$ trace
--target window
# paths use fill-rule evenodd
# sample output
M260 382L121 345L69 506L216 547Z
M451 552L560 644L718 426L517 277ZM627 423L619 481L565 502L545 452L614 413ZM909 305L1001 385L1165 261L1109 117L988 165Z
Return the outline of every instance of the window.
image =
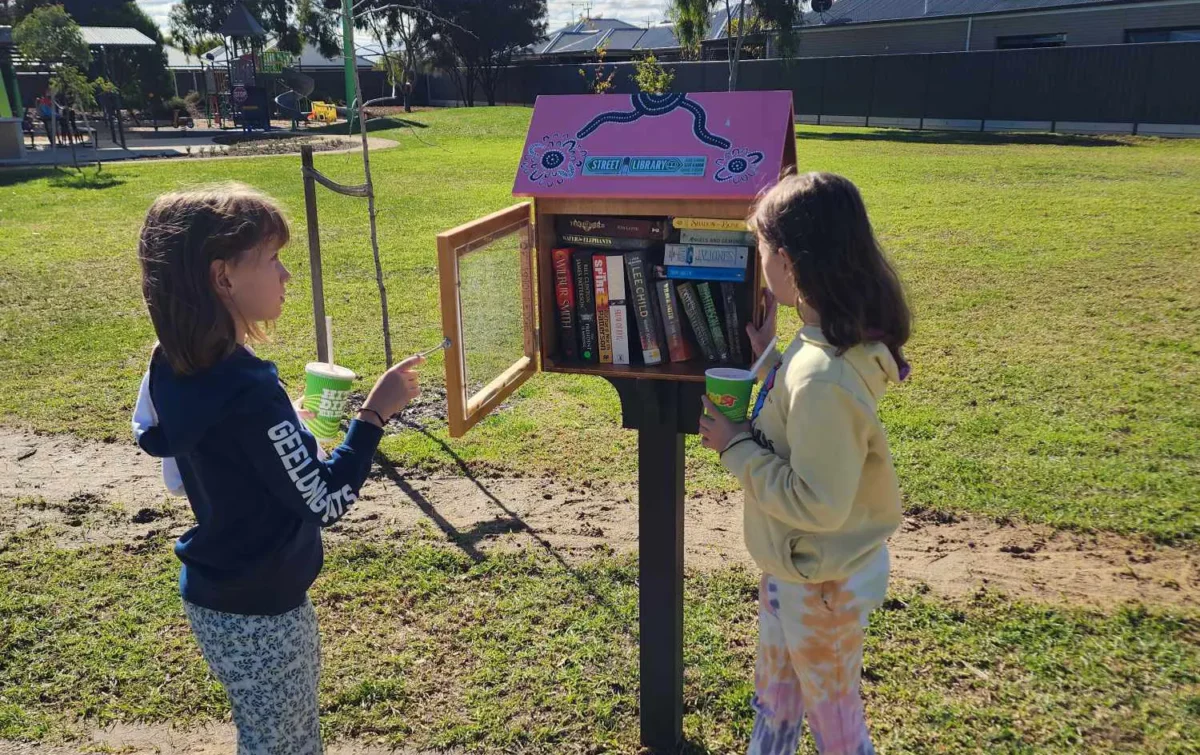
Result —
M1058 47L1066 46L1066 33L1052 33L1050 34L1040 34L1005 36L998 37L996 44L997 49L1012 49Z
M1166 28L1154 29L1126 30L1125 39L1127 43L1165 42L1186 41L1200 41L1200 27L1186 27L1182 28Z

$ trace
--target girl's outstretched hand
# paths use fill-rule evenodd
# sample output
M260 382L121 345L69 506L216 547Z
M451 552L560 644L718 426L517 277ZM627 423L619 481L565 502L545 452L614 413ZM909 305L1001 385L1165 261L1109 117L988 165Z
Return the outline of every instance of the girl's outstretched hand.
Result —
M753 323L747 323L746 331L750 339L755 358L761 355L776 335L776 324L778 308L778 302L771 290L767 289L764 292L764 300L766 308L766 314L761 328L756 328Z
M400 362L380 376L363 405L364 409L369 409L379 414L386 420L403 409L411 401L421 393L415 368L426 361L424 357L417 355L408 358Z
M702 396L702 401L705 411L699 419L699 427L702 445L719 453L725 450L734 437L744 432L749 432L751 427L749 422L735 423L721 413L713 402L706 396Z

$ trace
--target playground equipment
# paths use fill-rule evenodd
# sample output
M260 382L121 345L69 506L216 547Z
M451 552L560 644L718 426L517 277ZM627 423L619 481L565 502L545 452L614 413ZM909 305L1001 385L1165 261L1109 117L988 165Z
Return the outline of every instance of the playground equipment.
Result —
M307 111L303 109L303 101L310 96L315 86L315 82L312 77L289 68L285 68L281 71L280 78L289 89L274 98L281 115L290 118L293 130L298 129L298 124L302 121L306 122L311 116L311 107Z
M336 122L338 115L338 109L332 104L321 101L312 101L309 119L328 124Z

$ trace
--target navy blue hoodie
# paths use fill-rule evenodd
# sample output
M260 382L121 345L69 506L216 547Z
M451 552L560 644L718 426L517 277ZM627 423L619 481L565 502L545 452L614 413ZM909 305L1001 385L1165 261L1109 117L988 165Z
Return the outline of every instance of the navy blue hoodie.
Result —
M233 355L204 372L190 376L176 376L159 349L151 360L149 390L160 422L137 439L142 449L155 457L175 457L197 524L179 538L174 551L181 561L180 588L185 601L217 611L248 615L278 615L300 606L324 563L320 529L337 521L354 501L367 475L383 430L369 423L353 421L343 443L324 461L319 459L317 441L299 421L273 365L240 348Z

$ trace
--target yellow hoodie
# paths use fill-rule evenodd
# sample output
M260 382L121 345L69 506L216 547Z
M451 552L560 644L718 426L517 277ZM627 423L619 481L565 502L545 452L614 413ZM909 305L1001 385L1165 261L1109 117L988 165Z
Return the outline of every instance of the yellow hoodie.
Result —
M889 381L899 381L899 366L887 347L881 343L859 344L839 356L817 326L804 326L765 381L751 432L737 435L721 455L724 466L740 480L746 492L744 515L745 544L756 563L767 574L790 582L813 583L846 578L870 561L901 523L901 502L896 473L876 407Z

